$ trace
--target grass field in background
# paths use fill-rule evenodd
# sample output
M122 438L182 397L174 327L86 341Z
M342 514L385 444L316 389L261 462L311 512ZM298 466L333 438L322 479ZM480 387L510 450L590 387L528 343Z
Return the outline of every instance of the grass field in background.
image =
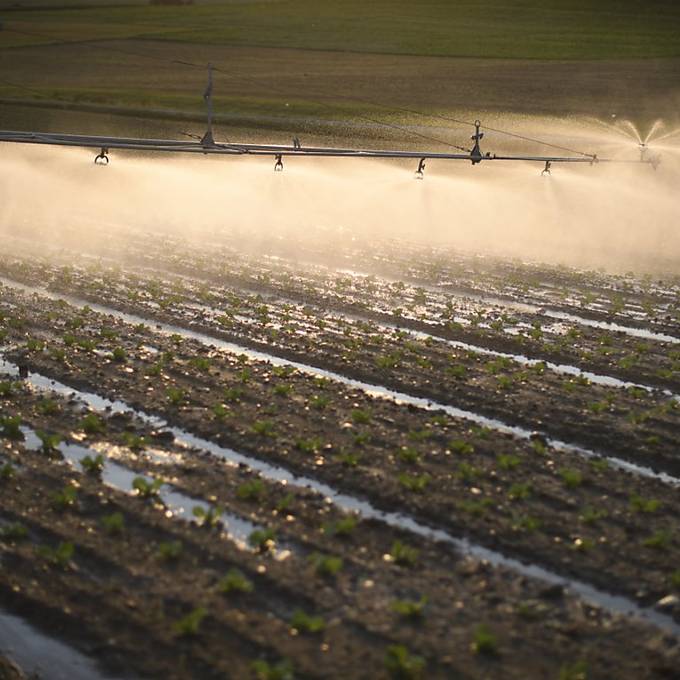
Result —
M94 40L110 38L149 38L205 44L350 51L370 53L463 57L555 59L643 58L680 56L680 4L669 0L598 0L517 0L513 2L497 0L408 0L265 0L171 6L101 6L23 11L7 11L3 14L6 31L0 33L0 47L30 44L44 40L10 33L9 29L43 31L58 40Z
M157 117L200 119L203 114L204 63L213 62L226 71L216 75L216 112L263 128L280 129L286 119L335 122L355 119L400 120L404 117L351 98L433 112L506 111L567 115L616 113L645 121L661 116L677 118L680 102L680 3L661 1L520 0L516 2L431 0L316 1L304 0L240 0L176 6L151 6L145 2L9 0L10 7L0 11L0 97L5 108L14 99L76 110L105 110ZM182 66L178 60L201 64L201 69Z

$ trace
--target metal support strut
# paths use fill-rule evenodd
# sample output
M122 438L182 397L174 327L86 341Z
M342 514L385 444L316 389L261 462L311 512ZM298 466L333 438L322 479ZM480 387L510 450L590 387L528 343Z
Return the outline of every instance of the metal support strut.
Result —
M551 161L545 161L545 166L541 173L541 176L548 175L552 174L551 173Z
M415 178L421 180L424 178L424 169L426 164L425 163L426 159L425 158L421 158L419 162L419 164L415 174Z
M93 163L98 164L108 165L110 160L108 156L109 149L105 147L102 147L100 152L95 158Z
M283 155L279 154L275 156L275 160L274 171L277 172L283 171L283 165L282 156Z

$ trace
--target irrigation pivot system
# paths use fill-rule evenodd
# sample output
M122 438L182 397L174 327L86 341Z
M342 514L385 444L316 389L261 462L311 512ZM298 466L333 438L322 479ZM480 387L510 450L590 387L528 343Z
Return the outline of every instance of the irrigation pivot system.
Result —
M190 141L138 138L94 136L70 134L9 131L0 131L0 141L27 144L37 144L80 147L100 149L94 160L98 164L109 164L109 151L115 149L154 152L210 154L234 156L272 156L274 160L274 171L283 171L283 157L313 157L411 159L418 160L415 177L423 179L426 160L468 161L475 165L488 161L513 161L536 162L545 164L541 174L550 174L552 163L644 163L656 168L660 162L659 157L651 155L646 144L640 144L640 159L628 160L599 158L597 154L577 151L527 138L522 138L578 154L571 156L516 155L504 155L481 151L481 141L484 136L481 120L474 120L474 133L471 137L472 149L444 142L457 152L439 152L420 150L396 150L362 149L316 146L303 146L296 136L291 145L216 142L213 135L213 104L212 100L213 80L213 67L208 64L208 84L204 94L207 110L207 128L205 134ZM494 131L516 136L501 130Z

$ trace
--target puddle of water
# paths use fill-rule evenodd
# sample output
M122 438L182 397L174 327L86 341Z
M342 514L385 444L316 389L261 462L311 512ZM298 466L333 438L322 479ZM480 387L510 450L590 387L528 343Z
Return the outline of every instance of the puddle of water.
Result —
M238 355L242 354L251 359L267 362L275 366L290 366L301 372L309 375L323 377L361 391L373 397L387 399L397 404L410 405L429 411L442 411L455 418L467 420L499 432L510 434L520 439L529 439L533 432L522 427L507 424L502 421L449 405L440 403L348 377L335 372L279 357L260 350L256 350L188 329L149 319L94 303L90 303L72 296L58 295L46 290L8 281L0 276L0 283L32 294L36 294L53 299L62 299L77 307L88 307L96 312L114 317L131 325L142 324L168 336L176 335L199 342L204 345ZM649 467L636 464L617 457L607 455L545 435L547 443L554 448L589 459L598 458L606 460L610 467L680 487L680 479L664 472L657 472ZM121 402L110 402L110 409L120 411ZM164 422L156 417L156 423ZM150 421L156 428L161 426ZM94 406L102 411L103 406Z
M43 678L51 680L120 680L119 676L113 676L100 671L94 660L87 657L72 647L42 633L23 619L0 609L0 652L14 661L29 678Z
M537 565L525 563L446 532L420 523L408 515L380 510L367 501L343 493L324 483L309 477L299 476L287 469L220 446L176 427L168 427L160 419L129 407L125 408L144 421L167 427L183 445L203 450L233 465L243 465L269 480L276 481L295 487L309 489L321 495L342 510L355 513L366 519L372 519L428 539L450 545L461 552L494 565L507 568L517 573L552 584L560 584L587 600L612 613L639 617L660 628L680 636L680 625L670 616L652 608L642 607L626 597L613 595L581 581L565 577ZM37 388L71 394L92 407L94 403L114 404L97 395L72 389L56 381L32 374L27 380ZM0 358L0 370L17 374L18 367Z

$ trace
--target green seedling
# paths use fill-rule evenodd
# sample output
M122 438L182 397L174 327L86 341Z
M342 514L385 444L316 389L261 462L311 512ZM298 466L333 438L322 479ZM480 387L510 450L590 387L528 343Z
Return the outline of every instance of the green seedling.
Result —
M394 600L391 604L391 609L400 616L407 619L419 619L423 617L424 609L428 601L427 597L423 596L418 601L409 600Z
M221 522L221 517L225 511L220 506L209 507L207 510L201 506L195 506L192 511L192 513L198 525L202 527L210 528L210 529L218 527Z
M474 453L474 447L472 444L461 439L454 439L449 442L448 448L453 452L462 455L470 455Z
M632 494L629 500L630 506L633 511L643 513L653 513L660 509L661 505L660 501L656 499L647 500L637 494Z
M254 585L241 571L235 568L231 568L227 573L217 584L217 588L219 592L225 595L236 593L251 593L254 589Z
M345 537L350 535L356 527L357 523L356 517L352 516L347 516L335 522L325 524L323 530L325 534L341 537Z
M207 610L202 607L198 607L191 612L186 616L178 621L173 626L173 631L177 636L186 637L190 637L198 635L202 621L207 615Z
M272 550L275 544L275 534L274 530L270 528L258 529L253 531L248 537L248 542L250 546L261 552Z
M0 481L6 481L12 479L15 475L15 468L8 462L0 466Z
M408 545L399 540L395 540L392 545L389 555L392 561L401 566L408 567L412 567L417 564L419 557L419 550Z
M431 479L428 474L418 475L412 475L407 473L403 473L398 476L399 484L406 489L415 493L423 493Z
M490 656L496 655L498 653L496 637L491 632L487 626L483 624L481 624L475 628L471 649L473 653Z
M143 450L147 447L148 443L147 439L143 436L141 436L131 432L123 432L121 436L122 440L126 447L133 451L138 452Z
M581 513L578 518L586 524L593 524L602 519L606 518L608 515L607 511L603 509L596 509L589 506L586 506Z
M344 466L349 467L356 467L360 462L362 458L362 454L358 452L346 452L339 455L338 459Z
M539 601L533 600L521 601L517 608L517 615L525 620L534 621L539 620L545 617L549 610L548 606Z
M402 446L397 455L400 461L411 465L415 465L419 463L421 459L419 454L417 450L411 447Z
M237 489L236 494L239 499L253 502L262 500L266 494L266 485L262 479L255 479L250 481L242 483Z
M322 410L326 408L330 404L331 400L329 396L323 395L314 395L310 400L310 406L318 410Z
M214 416L217 420L223 420L230 415L230 411L225 405L221 403L217 403L212 407L212 411Z
M290 622L291 627L301 633L316 634L322 632L325 628L325 624L324 619L320 616L312 616L299 609L294 612Z
M592 469L597 472L606 472L609 467L608 461L604 458L594 458L589 460L589 464Z
M270 420L257 420L251 427L251 431L257 435L271 437L275 436L274 423Z
M290 661L284 659L274 664L263 660L257 660L252 663L251 668L257 680L295 680L293 667Z
M124 348L118 346L113 349L111 356L112 360L117 363L124 363L127 359L127 354Z
M37 352L42 351L45 347L45 343L39 339L27 339L26 346L29 352Z
M153 498L158 496L159 491L163 484L162 480L156 479L151 482L147 481L144 477L139 476L134 479L132 485L133 491L141 498Z
M164 561L176 561L181 555L183 551L183 544L179 541L171 541L167 542L161 542L158 547L158 557Z
M52 495L52 503L56 510L63 511L75 507L77 499L77 490L75 486L67 485L59 492Z
M563 665L560 669L559 680L587 680L588 676L586 661L580 660L571 664Z
M125 526L123 513L117 512L106 516L102 517L101 523L107 533L114 535L121 535L124 531Z
M166 396L171 405L176 406L180 405L183 401L185 397L185 393L183 389L174 387L169 387L166 391Z
M581 485L583 481L583 477L582 473L578 470L569 468L563 468L559 470L559 474L564 484L568 488L575 488Z
M511 454L500 454L497 459L498 464L501 469L506 470L512 470L516 468L521 464L521 460L518 456Z
M229 387L224 389L224 397L226 401L231 402L238 402L241 398L243 394L243 389L236 387Z
M290 492L286 494L279 500L274 508L279 512L289 512L290 508L294 501L294 494Z
M408 434L409 439L416 442L425 441L431 438L435 433L431 429L427 428L422 428L424 429L410 431Z
M477 500L463 500L458 503L457 506L462 511L474 516L481 516L485 515L488 509L493 506L494 503L492 499L488 498Z
M21 426L21 419L18 415L13 417L8 417L0 418L0 436L12 440L19 441L24 439L24 435L20 428Z
M54 453L57 449L61 441L61 436L58 434L51 434L41 431L36 431L36 435L41 441L41 451L46 454Z
M295 447L302 452L308 454L315 454L322 448L323 444L323 440L319 437L315 437L306 439L302 438L296 440Z
M660 550L664 550L668 548L672 539L672 534L670 530L659 529L654 534L643 541L643 545L646 547Z
M539 455L546 455L547 451L547 447L545 443L537 438L531 439L530 444L535 453Z
M518 515L514 517L511 525L513 530L521 530L531 532L538 530L541 526L541 523L539 519L526 515Z
M336 576L340 572L343 567L343 561L340 557L320 554L321 553L314 553L308 558L315 572L318 576L331 578Z
M680 569L678 569L671 574L670 581L671 585L675 588L679 590L680 590Z
M278 396L282 396L286 397L292 393L293 387L291 384L285 383L279 383L274 386L274 394Z
M39 555L49 563L52 566L64 569L68 566L72 559L75 550L73 543L67 542L60 542L56 548L52 548L48 546L39 546L37 550Z
M369 410L353 409L351 412L351 418L354 423L359 424L366 424L370 423L372 419L372 415Z
M8 399L13 396L14 390L14 386L12 382L8 381L0 382L0 398Z
M510 488L508 492L508 498L511 500L526 500L531 496L532 490L531 484L527 482L523 483L514 483Z
M211 366L211 360L206 357L194 357L189 362L191 366L202 372L208 372Z
M83 469L89 475L97 477L100 476L104 468L105 463L104 458L101 454L97 454L94 458L87 454L80 462Z
M13 523L8 525L0 527L0 540L11 542L18 542L28 538L28 529L23 525L19 523Z
M482 469L465 462L458 464L457 476L464 481L472 481L480 477L483 473Z
M81 420L80 427L87 435L92 435L104 433L106 429L106 427L102 420L94 413L90 413Z
M425 661L422 657L411 654L405 646L401 645L392 645L387 648L385 659L385 667L391 678L398 680L417 680L422 677L422 674L425 667Z

